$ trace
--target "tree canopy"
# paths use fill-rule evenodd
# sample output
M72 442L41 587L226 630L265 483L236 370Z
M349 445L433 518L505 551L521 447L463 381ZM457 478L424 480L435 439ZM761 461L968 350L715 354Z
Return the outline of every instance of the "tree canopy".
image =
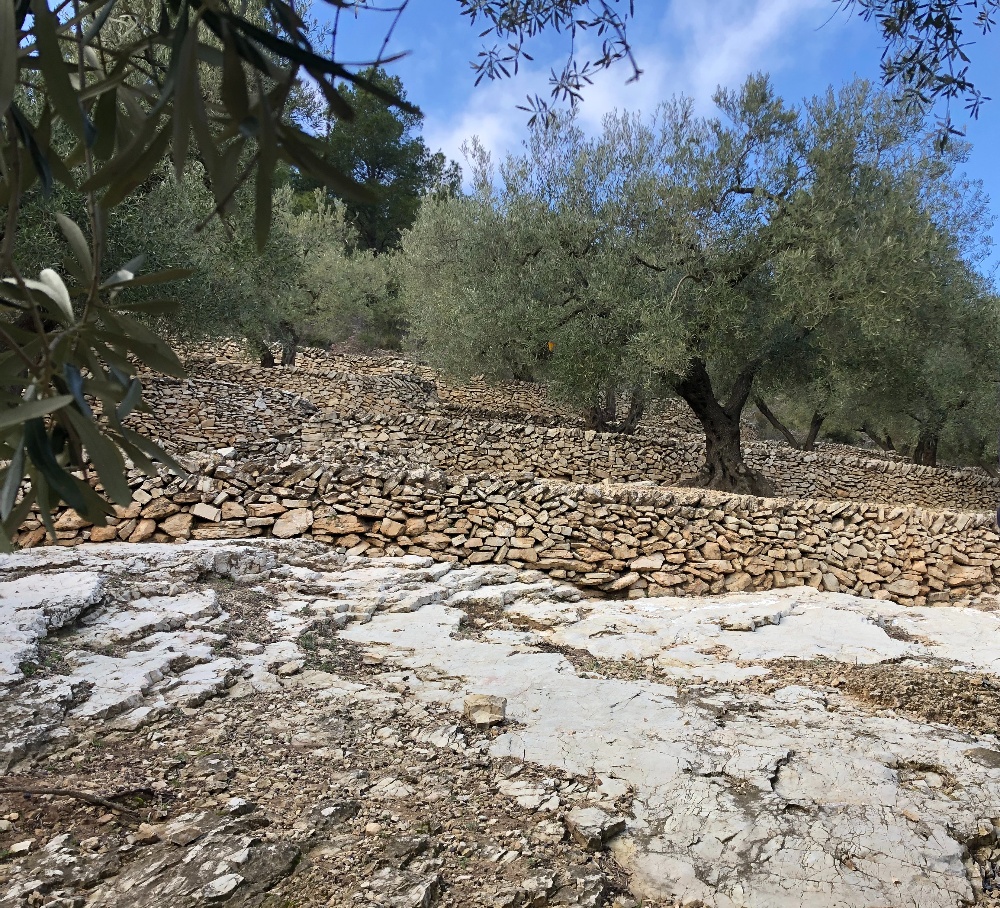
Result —
M770 486L743 463L738 427L752 390L803 387L817 371L843 389L858 378L858 337L874 346L898 323L920 336L919 319L941 304L945 273L960 267L960 246L978 241L984 214L972 199L957 208L947 202L964 191L956 170L960 158L937 155L920 120L862 81L791 106L777 97L765 76L754 76L737 91L718 92L719 117L700 118L686 99L663 103L649 119L627 114L609 115L598 138L587 139L569 118L533 133L524 154L503 161L496 190L482 154L474 197L428 205L403 243L407 262L402 272L416 347L451 368L485 367L497 375L529 370L589 408L611 387L641 387L649 394L676 393L689 404L706 431L706 470L699 480L708 487L764 493Z
M345 85L342 89L344 99L354 112L352 119L329 119L324 138L324 160L339 171L349 175L368 192L371 202L347 199L345 203L350 221L357 231L360 246L382 253L398 245L401 232L411 226L423 196L429 193L457 193L461 188L461 170L455 162L447 162L442 152L431 153L418 132L424 116L415 108L391 108L369 92ZM393 96L406 100L406 93L400 78L388 75L383 69L369 69L363 74L367 80ZM307 204L321 181L301 174L295 181L296 189L305 194ZM338 195L327 189L328 198L331 203Z

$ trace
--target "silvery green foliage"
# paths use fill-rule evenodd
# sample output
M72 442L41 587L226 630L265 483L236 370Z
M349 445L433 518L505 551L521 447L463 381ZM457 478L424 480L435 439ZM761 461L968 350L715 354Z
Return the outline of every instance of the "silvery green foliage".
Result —
M875 21L879 26L885 46L881 62L884 82L900 90L902 100L914 109L927 110L935 101L944 100L941 138L946 145L949 136L960 136L963 132L954 126L951 108L952 101L961 100L972 117L977 118L983 102L990 100L972 80L970 57L978 37L988 38L995 27L1000 3L996 0L834 0L840 7L856 12L867 21Z
M394 260L391 254L376 255L372 250L359 248L356 230L349 224L347 210L342 203L329 204L317 189L313 207L294 214L290 192L283 192L276 201L276 209L280 214L280 229L286 233L294 247L297 264L295 292L283 300L279 315L291 323L304 341L321 345L355 338L367 347L398 347L402 329L402 315L396 298Z
M472 147L476 189L470 198L428 203L404 242L403 286L415 348L452 371L539 377L585 406L603 385L643 383L651 394L667 394L703 363L720 402L735 388L761 387L770 394L815 394L825 404L881 400L901 409L901 395L920 393L904 363L926 361L936 338L923 329L930 318L949 332L966 323L969 295L949 290L983 250L988 223L981 188L960 176L961 148L940 155L919 119L862 80L793 105L777 97L766 77L754 75L741 88L717 93L718 116L701 118L687 98L662 104L649 116L611 114L597 137L587 138L571 118L534 130L522 154L509 157L495 170L481 148ZM978 287L970 298L995 313L995 300ZM983 382L991 376L995 359L983 366ZM880 354L888 338L896 349Z

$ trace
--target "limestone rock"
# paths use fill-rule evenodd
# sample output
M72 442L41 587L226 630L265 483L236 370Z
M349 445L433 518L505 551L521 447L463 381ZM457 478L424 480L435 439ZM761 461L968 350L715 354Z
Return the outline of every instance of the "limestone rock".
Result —
M617 815L610 815L601 809L593 806L573 808L566 816L566 823L572 837L587 849L593 851L599 851L614 837L624 831L626 824L625 818Z
M630 569L635 572L655 572L660 570L664 563L664 556L660 553L656 553L648 556L642 556L632 561L630 565Z
M221 515L223 520L242 519L247 517L248 513L245 507L239 503L234 501L225 501L221 507Z
M913 580L899 579L885 586L886 591L892 594L905 597L914 597L918 595L920 591L918 583Z
M308 531L313 524L313 515L311 510L304 508L296 508L283 513L277 520L272 528L272 534L279 538L289 538L302 535Z
M55 528L58 530L63 530L80 529L91 525L91 521L79 515L75 510L69 509L62 513L55 522Z
M168 517L161 523L160 528L171 537L185 539L190 536L193 519L191 513L178 513Z
M162 496L155 499L140 511L142 517L157 521L175 514L179 511L179 507L166 496Z
M991 582L992 574L990 568L986 566L971 566L953 565L948 574L948 585L957 587L970 586Z
M276 673L280 677L284 678L293 676L301 672L305 665L305 660L293 660L279 666Z
M209 522L217 522L221 520L222 514L221 509L205 503L199 502L191 506L190 515Z
M560 878L558 887L549 900L549 904L555 906L578 906L578 908L598 908L606 904L606 897L610 889L607 879L600 869L592 864L571 867L564 877Z
M95 543L100 542L107 542L115 539L118 531L116 526L110 524L104 527L95 526L91 528L90 535L90 540Z
M145 845L158 842L160 838L159 833L153 825L144 822L140 824L135 834L137 843Z
M360 812L362 805L358 800L326 800L317 804L310 814L310 820L316 830L322 833L326 833L344 826Z
M426 835L418 835L414 836L402 836L392 839L386 846L383 852L382 859L393 868L400 870L404 869L418 856L426 852L430 844L430 838Z
M234 908L260 904L261 897L294 869L301 855L297 846L281 840L265 841L253 837L248 846L246 832L262 824L253 817L233 819L206 812L180 817L192 831L193 838L186 838L187 845L175 840L175 836L165 836L162 843L145 847L123 871L98 887L87 902L94 908L175 908L180 905L203 903L223 903ZM197 860L184 861L188 845L197 840Z
M153 519L143 518L138 523L136 527L128 537L128 542L133 543L143 542L153 536L156 529L156 523Z
M379 527L379 532L383 535L393 538L397 537L403 532L405 525L397 521L385 517L382 521Z
M558 843L562 841L565 837L566 831L564 825L560 822L556 820L544 820L536 825L531 836L533 840L541 842Z
M189 754L178 779L219 813L182 815L156 826L160 841L92 858L71 854L99 908L195 903L237 881L223 904L258 905L253 848L282 846L291 815L265 833L228 810L225 786L299 816L289 834L336 854L354 840L392 871L426 879L459 856L488 870L492 898L494 866L513 889L522 879L546 879L530 896L554 904L600 904L602 882L592 862L571 875L564 861L582 857L576 838L552 847L554 817L600 806L611 821L631 801L632 829L609 843L637 889L667 904L682 879L687 900L721 905L740 890L742 902L779 907L803 902L785 883L809 878L809 908L871 903L946 908L975 900L965 862L980 862L973 849L996 838L990 822L1000 801L995 741L981 729L999 707L989 680L1000 657L1000 619L990 609L884 601L799 587L695 598L693 579L715 590L757 543L733 532L720 565L684 562L685 596L640 600L588 594L538 573L495 563L482 568L435 563L400 542L385 559L340 552L310 540L57 548L20 552L0 558L0 653L34 645L59 626L60 671L0 682L0 768L45 748L75 756L69 725L84 735L106 723L170 766L172 753ZM775 533L774 563L824 586L819 544L763 516L745 531ZM485 691L516 704L518 723L494 737L457 724L464 691ZM585 563L558 551L549 560L606 578L627 572L634 536L622 530L613 562L594 539ZM274 738L265 750L300 767L318 767L318 777L246 772L244 742ZM314 658L336 667L282 683L267 670L303 656L297 645L310 630L320 638ZM560 485L557 496L534 503L556 514L537 524L569 527L575 512L604 506ZM314 472L305 465L260 483L285 502L305 499ZM248 700L218 700L199 716L193 705L223 693L234 677L246 698L275 697L282 707L239 720ZM712 521L737 520L702 507L690 509L688 538L663 536L666 565ZM880 714L835 688L863 671L886 680L870 692ZM871 549L899 564L876 576L908 580L921 570L898 542ZM987 566L991 528L976 526L982 550L954 551L974 569ZM44 847L10 861L26 885ZM476 534L476 525L444 525L422 510L429 531ZM929 719L920 688L936 680L941 709ZM578 823L587 842L605 841L609 825ZM514 499L501 487L484 485L497 512ZM25 839L34 829L21 818L5 831L8 841ZM438 815L450 826L447 856L433 830ZM362 805L355 816L334 806L323 829L322 809L348 800ZM927 555L927 564L944 584L950 566ZM232 581L218 601L205 591L220 577ZM759 628L759 633L725 633L726 621ZM847 562L849 547L838 540L829 557ZM927 530L945 518L929 512L919 525ZM370 500L371 521L383 519L385 507ZM409 852L423 834L431 838L426 851ZM229 837L229 852L215 852L216 840ZM151 734L133 731L157 718ZM178 495L215 495L215 487ZM401 891L387 884L385 902Z
M463 715L478 727L483 728L501 724L505 721L507 698L483 694L469 694L463 700Z
M217 902L229 899L244 880L242 875L235 873L226 873L209 882L201 891L202 898L207 902Z
M369 890L375 898L376 903L391 908L430 908L438 894L440 885L440 876L436 874L420 874L404 870L396 870L392 868L385 868L371 878Z
M338 515L333 517L317 518L313 523L314 532L325 532L334 535L343 535L358 534L366 532L367 528L364 523L355 516L348 514Z

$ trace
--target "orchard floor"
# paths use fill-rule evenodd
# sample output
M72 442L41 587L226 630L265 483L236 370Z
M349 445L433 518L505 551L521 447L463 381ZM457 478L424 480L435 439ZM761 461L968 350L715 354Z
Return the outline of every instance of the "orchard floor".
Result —
M704 599L598 600L540 574L502 566L458 568L421 558L353 559L305 541L41 548L0 559L0 907L20 906L386 906L701 905L722 908L992 905L1000 823L1000 614L968 608L910 608L805 588ZM493 728L475 727L462 713L471 693L506 698L506 718Z

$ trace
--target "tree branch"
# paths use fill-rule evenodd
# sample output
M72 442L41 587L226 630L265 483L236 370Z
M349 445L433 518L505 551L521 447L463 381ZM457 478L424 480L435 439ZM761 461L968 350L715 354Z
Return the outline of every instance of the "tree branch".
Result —
M138 813L111 800L89 793L73 789L51 788L4 787L0 789L0 794L22 794L29 797L34 796L47 796L66 797L82 801L95 806L101 806L119 813L138 823L140 818Z
M762 364L762 359L758 356L748 364L738 375L732 387L729 398L723 408L727 415L732 419L738 419L751 392L754 379Z
M800 449L801 446L793 434L776 416L768 407L762 397L756 396L754 402L758 410L767 420L784 438L789 445L796 449Z
M815 447L815 443L822 425L825 420L825 415L818 411L814 411L807 436L802 446L802 450L807 451L813 451Z

